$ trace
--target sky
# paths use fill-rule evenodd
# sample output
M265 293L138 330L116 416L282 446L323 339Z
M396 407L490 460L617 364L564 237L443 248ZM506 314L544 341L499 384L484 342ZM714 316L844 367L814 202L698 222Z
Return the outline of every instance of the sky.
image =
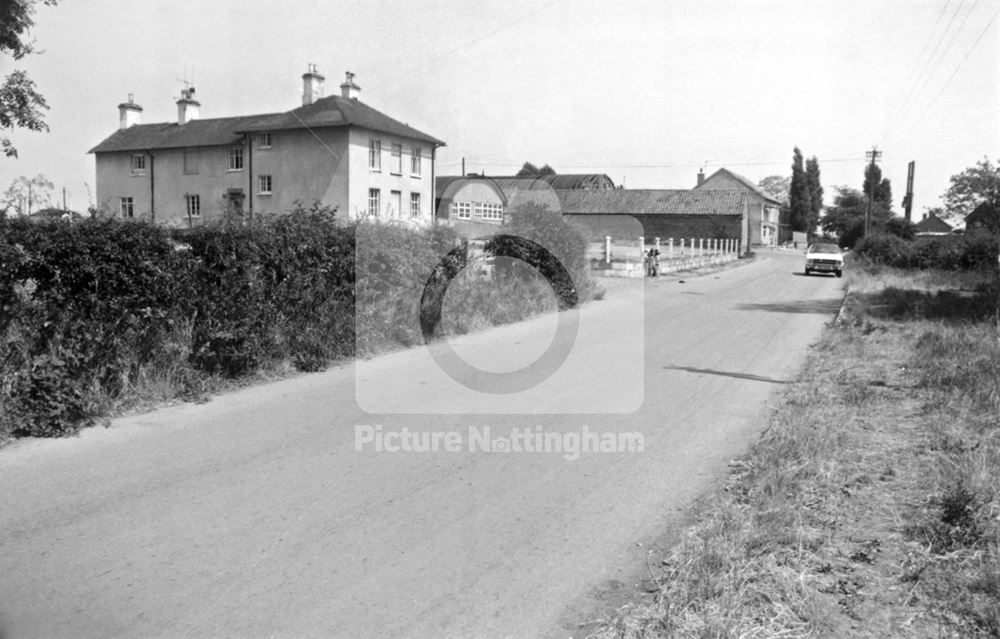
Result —
M76 211L93 203L95 164L88 151L118 128L117 105L133 93L147 123L173 120L184 79L195 84L203 118L285 111L301 105L302 75L311 62L326 76L327 94L335 93L347 70L354 72L364 102L448 143L438 154L437 175L459 174L464 157L467 171L511 175L526 161L553 166L560 173L602 172L627 188L691 189L701 168L708 174L723 166L756 181L768 175L790 175L793 147L818 158L828 206L838 185L861 188L866 152L878 146L883 175L891 180L897 212L905 189L907 162L916 161L914 217L939 204L952 176L985 157L1000 159L1000 0L659 0L618 2L586 0L362 0L300 0L284 3L259 0L63 0L55 7L39 6L31 35L41 53L17 61L0 56L0 74L26 69L48 102L48 133L13 132L19 159L0 158L0 193L18 176L45 174Z

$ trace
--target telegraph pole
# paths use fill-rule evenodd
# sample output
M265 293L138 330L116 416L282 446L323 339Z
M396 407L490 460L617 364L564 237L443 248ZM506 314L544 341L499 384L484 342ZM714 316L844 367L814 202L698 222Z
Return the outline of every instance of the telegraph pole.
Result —
M866 212L864 230L864 237L870 236L871 231L871 220L872 204L877 184L874 178L874 171L876 163L883 153L877 149L877 146L873 146L871 151L866 152L866 158L870 159L871 173L871 183Z
M906 193L904 199L905 218L908 223L911 219L913 200L914 177L915 167L915 161L910 161L908 165L908 169Z

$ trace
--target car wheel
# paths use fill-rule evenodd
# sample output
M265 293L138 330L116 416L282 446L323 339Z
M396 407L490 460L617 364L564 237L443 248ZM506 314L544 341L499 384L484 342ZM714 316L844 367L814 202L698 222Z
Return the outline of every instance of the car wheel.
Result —
M836 271L836 277L841 278L842 276L842 271L838 271L840 270Z
M804 273L807 277L808 276L811 274L811 270L809 268L805 268Z

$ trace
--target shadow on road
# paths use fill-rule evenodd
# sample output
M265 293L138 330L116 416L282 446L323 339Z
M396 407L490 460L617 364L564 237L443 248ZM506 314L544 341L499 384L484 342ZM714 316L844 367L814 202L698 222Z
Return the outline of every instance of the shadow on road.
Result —
M821 273L819 272L806 275L802 270L792 272L793 275L801 277L835 277L835 273Z
M750 374L726 371L721 371L683 366L664 366L664 370L677 370L700 374L709 374L756 381L779 384L785 384L789 383L788 381Z
M841 297L823 299L768 303L749 303L739 304L734 307L738 310L755 311L764 311L782 313L825 314L835 314L839 309L841 302Z

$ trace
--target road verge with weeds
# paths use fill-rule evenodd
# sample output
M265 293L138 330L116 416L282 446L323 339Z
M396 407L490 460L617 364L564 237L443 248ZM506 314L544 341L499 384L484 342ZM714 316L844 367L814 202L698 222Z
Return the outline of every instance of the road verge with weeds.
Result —
M728 484L669 554L651 572L660 590L616 612L592 638L682 637L1000 637L1000 327L996 324L997 292L995 271L940 272L858 267L847 273L850 296L843 312L816 345L799 380L786 388L779 406L760 441L745 459L734 460Z

